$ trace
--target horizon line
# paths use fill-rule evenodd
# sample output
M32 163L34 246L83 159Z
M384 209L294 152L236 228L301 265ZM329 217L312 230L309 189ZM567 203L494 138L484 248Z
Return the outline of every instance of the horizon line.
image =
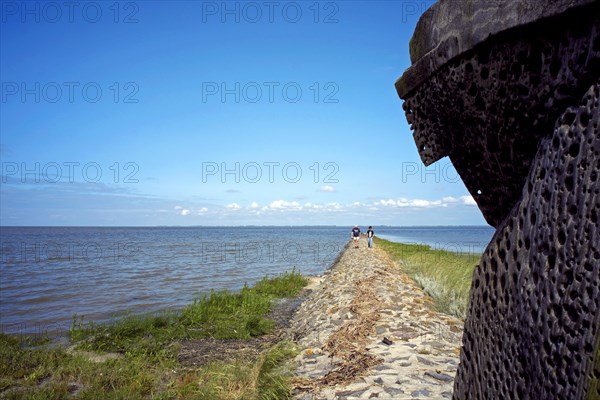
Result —
M281 228L298 227L352 227L357 224L339 225L268 225L244 224L242 225L0 225L0 229L5 228L228 228L251 227L277 227ZM365 226L391 227L412 228L432 228L455 227L488 227L494 229L494 227L490 225L385 225L361 224Z

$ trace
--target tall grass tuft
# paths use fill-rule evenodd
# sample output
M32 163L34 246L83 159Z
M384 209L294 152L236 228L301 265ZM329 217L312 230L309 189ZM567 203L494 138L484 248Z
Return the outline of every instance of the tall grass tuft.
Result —
M286 297L291 297L297 295L303 287L307 285L308 279L304 277L294 269L290 272L286 272L277 277L271 278L264 277L261 281L257 282L254 287L257 292L267 295L281 298Z
M293 375L283 362L298 354L291 343L281 342L261 354L257 361L253 363L240 359L232 363L215 362L200 371L191 372L174 387L170 395L177 398L185 398L219 400L286 400L292 398L288 379Z
M256 399L261 400L266 400L291 399L291 393L289 387L289 379L292 375L291 371L285 366L284 361L296 356L297 352L291 343L283 342L278 344L262 355L257 365L258 373L257 392Z
M473 271L482 255L477 253L464 254L432 249L428 245L395 243L376 237L376 243L394 259L400 264L401 269L421 286L425 292L433 298L436 310L448 314L464 319L466 314Z

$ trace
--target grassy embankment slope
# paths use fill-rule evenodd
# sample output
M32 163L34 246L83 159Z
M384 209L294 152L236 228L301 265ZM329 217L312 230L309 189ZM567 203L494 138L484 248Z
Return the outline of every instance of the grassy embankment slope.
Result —
M469 292L474 268L478 264L481 254L465 254L450 252L442 250L432 250L428 245L394 243L380 238L375 238L375 244L388 253L393 259L399 263L401 269L415 281L433 298L435 307L438 311L464 319L466 314Z
M175 398L196 399L286 399L290 393L285 362L296 353L290 343L280 342L261 353L256 361L241 357L229 362L213 362L200 368L181 365L177 358L179 342L185 339L211 338L220 339L248 339L271 332L275 324L266 317L274 299L295 296L307 283L307 279L293 271L271 279L264 279L251 288L245 287L238 293L219 291L197 300L180 312L166 312L160 315L130 316L107 325L84 324L81 319L75 319L71 331L71 337L78 351L70 352L61 347L51 347L37 343L24 343L18 338L0 334L0 397L11 399L60 399L70 397L85 399L171 399ZM94 353L107 353L111 356L100 363Z

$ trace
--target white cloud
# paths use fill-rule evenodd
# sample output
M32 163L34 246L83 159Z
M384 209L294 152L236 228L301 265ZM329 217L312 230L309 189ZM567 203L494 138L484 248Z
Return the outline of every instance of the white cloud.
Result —
M288 203L289 202L287 202L283 200L278 200L271 202L271 203L268 207L268 208L275 209L281 209L286 207Z
M190 214L191 212L189 209L185 208L182 206L176 205L178 206L174 206L174 210L176 210L178 214L182 216L186 216Z
M416 199L412 201L415 207L427 207L434 204L426 200Z
M477 204L473 198L472 196L461 196L460 198L463 204L468 205L474 205L476 206Z
M227 208L229 210L239 210L241 207L236 203L230 203L232 204L228 204L224 207Z
M312 221L316 219L330 220L333 215L354 217L358 216L378 218L382 220L408 216L412 210L437 210L441 212L446 208L459 209L476 205L473 197L466 195L464 196L447 196L436 199L408 198L403 197L397 198L369 199L364 202L359 201L339 202L320 202L279 199L271 201L251 201L243 205L237 202L228 203L216 209L203 206L188 207L176 204L170 211L167 207L164 212L172 213L173 208L178 216L196 216L199 220L210 221L210 217L219 218L235 213L236 218L245 218L249 221L282 221L289 217L297 221Z
M275 200L269 204L268 209L277 210L300 210L303 208L302 207L298 202L294 201L290 202L283 200Z
M396 206L397 204L394 200L388 199L390 200L381 200L377 203L383 206Z
M432 201L417 199L416 199L412 202L415 207L431 207L443 205L441 200Z
M460 200L456 198L451 196L446 196L448 197L443 197L442 200L445 203L455 203L459 201Z
M327 203L326 206L329 210L340 210L342 209L342 205L336 202L330 202L332 203Z
M324 192L331 193L336 192L336 189L334 187L329 185L324 185L326 186L322 186L319 190L320 192Z
M389 199L387 200L380 200L374 203L373 206L398 207L406 207L421 208L444 207L448 206L446 201L440 200L433 200L433 201L421 199L414 199L410 200L405 198L402 198L398 200Z

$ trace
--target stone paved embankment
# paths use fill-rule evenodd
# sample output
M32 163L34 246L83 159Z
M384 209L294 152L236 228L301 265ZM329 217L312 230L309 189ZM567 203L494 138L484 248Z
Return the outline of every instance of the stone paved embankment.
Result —
M417 398L444 399L452 397L453 382L457 367L463 323L458 319L434 311L430 299L401 269L384 251L377 248L368 249L362 239L360 248L347 247L335 265L322 276L314 278L310 287L312 292L295 313L290 326L290 336L299 345L300 353L293 361L297 377L294 382L296 399L307 400L330 399L413 399Z

